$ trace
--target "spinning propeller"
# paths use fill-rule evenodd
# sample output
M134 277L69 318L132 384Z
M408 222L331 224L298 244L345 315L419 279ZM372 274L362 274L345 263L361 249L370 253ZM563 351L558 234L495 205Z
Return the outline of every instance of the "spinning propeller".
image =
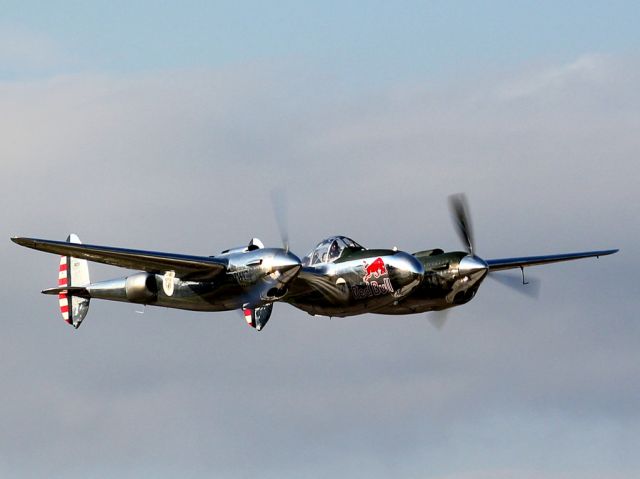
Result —
M271 201L274 214L282 242L282 249L274 248L263 258L259 257L251 261L246 266L255 266L260 271L264 270L263 276L254 278L254 283L247 293L247 300L242 307L243 316L248 324L259 331L264 328L271 316L274 301L279 301L287 292L289 283L296 277L301 268L300 259L290 251L288 232L286 193L284 189L273 189L271 193ZM263 249L262 242L258 245L256 249Z
M286 252L289 252L290 247L288 229L288 202L286 192L284 189L279 188L271 190L271 199L273 211L283 246Z
M468 203L466 197L463 193L460 193L449 196L449 205L453 221L456 231L468 254L459 262L459 273L476 273L483 270L488 271L490 266L481 258L475 254L475 246L472 225L470 217ZM522 278L506 274L502 274L489 271L489 277L505 286L514 289L520 293L530 297L537 298L540 290L540 281L534 278L524 281L524 273ZM429 314L429 321L438 329L442 329L446 321L447 317L448 309L436 311ZM525 289L523 285L527 286Z
M479 269L489 269L487 263L479 257L474 254L474 243L472 227L467 200L465 194L459 193L450 196L449 201L451 212L456 230L466 249L470 256L463 258L460 265L467 262L466 269L473 269L474 265ZM540 281L536 279L530 279L525 282L523 274L522 278L503 273L501 274L489 271L489 277L506 286L516 290L520 293L537 298L540 290ZM530 286L523 289L523 285Z
M456 232L466 248L467 252L473 256L474 244L472 230L467 200L465 194L460 193L449 196L449 204L452 217L456 228Z

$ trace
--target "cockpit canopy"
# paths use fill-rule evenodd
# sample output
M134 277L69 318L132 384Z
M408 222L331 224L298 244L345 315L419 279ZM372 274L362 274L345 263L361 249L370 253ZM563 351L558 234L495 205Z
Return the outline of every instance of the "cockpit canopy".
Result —
M347 251L355 251L364 250L365 248L346 236L333 236L322 241L310 252L303 258L302 263L303 266L312 266L317 264L334 262L338 259Z

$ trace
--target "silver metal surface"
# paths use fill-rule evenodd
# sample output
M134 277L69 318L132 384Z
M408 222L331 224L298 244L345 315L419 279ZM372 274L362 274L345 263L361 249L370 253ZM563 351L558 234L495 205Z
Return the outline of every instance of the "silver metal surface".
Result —
M480 258L472 255L468 255L462 258L458 266L458 271L460 275L475 275L480 272L487 272L488 268L488 264Z
M396 249L366 249L346 236L332 236L322 241L302 260L289 251L286 228L281 228L284 248L265 248L260 239L254 238L247 245L228 249L213 257L175 254L29 238L11 238L19 245L51 253L62 255L59 287L46 289L42 293L59 295L63 312L67 312L68 298L74 298L73 305L83 305L72 310L72 316L85 317L90 298L118 301L197 311L218 311L242 309L249 324L258 330L262 329L270 318L274 301L284 301L312 315L345 317L369 312L383 314L410 314L428 311L441 311L471 301L486 276L496 271L613 254L616 249L561 254L484 260L476 255L467 204L463 195L454 195L450 200L455 225L466 251L445 252L439 248L421 251L412 255ZM126 277L87 284L67 283L67 265L73 265L72 277L89 279L88 271L78 259L143 271Z
M605 256L613 254L619 251L618 249L609 249L607 250L602 250L583 252L559 254L537 256L517 257L513 258L491 259L487 260L490 272L516 268L547 264L557 262L561 262L585 258Z
M424 274L424 268L419 260L408 253L391 249L379 250L367 250L351 239L343 236L334 236L320 242L302 261L306 265L296 279L289 294L282 299L313 315L344 317L375 311L400 300L420 284Z
M149 273L139 273L127 277L125 281L125 294L127 299L132 302L137 303L149 304L157 300L158 294L158 288L156 276Z
M119 248L86 244L76 244L58 241L30 238L11 238L14 242L20 245L41 251L78 258L119 267L150 272L150 273L161 274L168 270L176 271L176 276L182 279L206 281L211 280L225 271L226 263L223 258L196 256Z

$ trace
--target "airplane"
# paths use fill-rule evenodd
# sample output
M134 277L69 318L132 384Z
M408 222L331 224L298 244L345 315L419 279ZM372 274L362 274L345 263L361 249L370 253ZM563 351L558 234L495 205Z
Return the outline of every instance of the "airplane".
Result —
M216 256L197 256L82 244L75 233L60 241L12 236L11 241L25 247L61 255L57 287L42 290L44 294L57 295L63 319L77 330L86 316L91 298L197 311L241 310L248 325L259 331L269 322L274 302L285 302L314 316L344 317L368 313L399 315L446 310L466 303L473 299L485 277L504 270L521 269L523 285L525 267L614 254L618 249L482 260L476 253L466 198L462 193L448 197L456 230L466 250L446 252L439 248L420 251L412 254L396 249L367 249L346 236L332 236L322 241L301 260L290 249L283 233L283 248L267 248L255 237L245 246L228 249ZM88 261L141 271L124 277L91 283L89 274Z

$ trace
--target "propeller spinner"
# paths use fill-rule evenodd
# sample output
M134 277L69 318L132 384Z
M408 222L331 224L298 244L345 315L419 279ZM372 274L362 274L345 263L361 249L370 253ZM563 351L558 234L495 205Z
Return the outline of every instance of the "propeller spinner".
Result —
M449 206L456 231L468 254L461 259L457 268L460 281L467 282L476 287L470 292L474 294L481 281L488 275L489 269L487 262L475 254L475 245L472 224L469 212L468 202L464 193L460 193L449 196ZM521 293L536 297L539 291L539 283L536 279L530 288L523 291L522 284L515 284L513 278L498 276L492 273L491 277L500 283L516 290ZM432 324L438 329L442 329L446 320L447 310L433 312L429 317Z
M484 271L488 271L488 265L484 260L474 254L474 243L472 227L469 212L468 203L464 194L460 193L449 196L449 203L454 223L456 230L468 253L460 262L459 267L460 274L472 274Z

